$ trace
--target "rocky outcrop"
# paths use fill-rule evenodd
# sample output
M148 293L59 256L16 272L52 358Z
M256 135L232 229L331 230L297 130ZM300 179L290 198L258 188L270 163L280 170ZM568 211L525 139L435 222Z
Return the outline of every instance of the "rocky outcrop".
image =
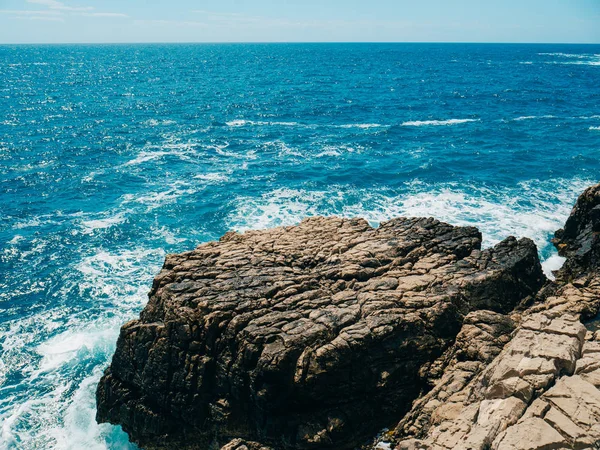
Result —
M218 242L205 243L191 252L168 256L153 285L148 304L138 319L123 325L112 363L97 387L98 421L119 424L142 448L224 449L350 449L376 434L383 426L396 424L419 395L424 394L399 428L429 440L429 424L443 427L460 441L474 421L482 421L476 436L496 437L510 425L516 425L538 392L545 392L560 375L573 372L582 353L583 330L577 318L540 311L518 327L516 337L509 338L521 319L506 316L516 307L525 308L545 281L533 242L510 238L482 252L480 233L473 227L456 227L431 219L394 219L374 229L361 219L311 218L296 226L240 234L228 233Z
M486 341L470 341L471 351L465 352L465 342L457 340L450 350L460 357L446 365L432 390L414 403L411 410L387 438L395 442L396 449L486 449L502 450L535 449L600 449L600 335L587 329L582 322L597 315L600 307L600 244L598 240L599 225L600 185L588 189L581 195L564 229L557 232L554 241L561 255L567 258L565 265L557 274L557 282L545 285L528 308L520 308L504 317L516 326L507 345L489 362L482 352L507 335L493 330ZM499 322L499 318L485 320L490 324ZM459 335L468 332L467 321ZM587 324L590 330L595 330L595 324Z

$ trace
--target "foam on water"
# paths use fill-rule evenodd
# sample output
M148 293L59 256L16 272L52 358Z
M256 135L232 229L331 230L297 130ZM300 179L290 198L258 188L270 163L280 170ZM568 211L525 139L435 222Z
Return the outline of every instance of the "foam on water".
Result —
M197 179L205 181L211 183L216 183L223 182L229 180L229 179L228 175L220 173L209 173L207 174L203 174L195 175L194 178Z
M402 123L401 126L413 126L417 127L422 126L444 126L460 124L479 121L481 119L449 119L447 120L435 120L413 121L407 121Z
M85 220L81 222L81 224L84 233L89 234L95 232L93 231L109 228L122 223L126 220L124 214L125 213L119 213L111 217L108 217L99 219Z
M113 352L117 336L122 323L144 304L149 284L165 255L162 249L140 248L116 252L98 251L87 256L82 255L78 263L65 270L66 283L55 295L65 297L75 291L103 306L92 318L87 311L64 307L41 312L14 323L0 334L2 345L2 359L10 369L6 377L18 370L21 374L22 380L12 388L13 396L0 401L0 448L41 448L66 449L92 448L97 449L133 449L126 436L115 426L95 424L95 388L104 368ZM29 392L38 390L45 393L37 397L29 397ZM12 402L19 407L11 407Z
M255 126L285 126L290 127L305 126L307 125L302 125L297 122L273 121L256 121L239 119L235 120L226 122L226 125L232 127Z
M555 116L551 115L544 115L542 116L521 116L514 119L512 120L517 121L519 121L537 119L548 119L555 118Z
M562 257L557 254L553 254L542 263L542 267L545 274L549 279L554 280L555 278L553 272L559 270L563 265L567 258Z
M337 214L348 217L363 217L375 226L384 221L396 217L434 217L455 225L475 225L483 232L484 246L490 246L511 235L518 237L529 237L535 241L545 259L553 252L549 239L553 233L563 225L571 210L575 198L592 180L555 180L551 183L532 180L520 183L518 187L499 191L479 186L459 186L454 183L430 185L422 183L411 183L403 193L386 189L362 190L348 190L341 186L334 186L327 191L279 189L266 193L259 199L242 197L234 201L235 208L228 218L228 223L231 228L241 231L296 224L305 216Z

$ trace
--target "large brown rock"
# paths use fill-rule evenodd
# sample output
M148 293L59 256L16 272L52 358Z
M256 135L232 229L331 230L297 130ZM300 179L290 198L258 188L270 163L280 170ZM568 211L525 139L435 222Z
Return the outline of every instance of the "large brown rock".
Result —
M468 366L468 359L482 364L498 355L515 324L503 315L537 291L544 280L534 243L527 239L507 239L491 249L480 251L481 234L473 227L454 227L432 219L395 219L375 229L360 219L310 218L295 226L240 234L228 233L218 242L207 243L190 252L169 256L153 285L149 301L139 319L123 325L113 360L97 388L98 421L119 424L143 448L167 449L250 448L301 449L352 448L384 427L400 420L419 393L426 392L445 369L459 360L467 360L464 372L478 373L479 369ZM512 382L508 372L498 379L492 372L485 376L495 384L506 383L506 389L521 393L515 401L502 403L503 396L493 395L487 408L488 426L501 430L507 422L502 414L518 416L531 395L530 390ZM561 368L578 356L577 350L553 349L556 354L539 356L559 359ZM464 412L450 408L427 415L441 422ZM456 375L456 386L466 385L471 375Z

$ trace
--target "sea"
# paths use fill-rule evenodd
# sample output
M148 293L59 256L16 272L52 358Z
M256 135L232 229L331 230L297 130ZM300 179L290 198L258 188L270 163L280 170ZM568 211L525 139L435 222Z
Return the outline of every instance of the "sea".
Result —
M111 359L121 324L137 317L167 253L186 251L233 230L241 231L294 224L306 216L329 215L366 218L373 226L397 216L432 216L455 225L475 225L482 231L486 248L511 235L534 239L548 275L562 264L550 242L585 187L600 181L600 45L427 44L156 44L148 45L0 45L0 449L135 449L119 427L95 423L95 388Z

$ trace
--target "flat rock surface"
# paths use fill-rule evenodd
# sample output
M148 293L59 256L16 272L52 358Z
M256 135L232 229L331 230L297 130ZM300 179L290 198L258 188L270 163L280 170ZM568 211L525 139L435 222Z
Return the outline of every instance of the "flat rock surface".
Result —
M534 390L519 381L542 388L566 370L575 370L583 339L576 317L563 319L570 326L568 334L556 334L552 317L541 318L529 329L521 329L521 344L511 353L530 358L519 373L494 360L509 340L516 323L506 315L526 298L531 299L545 281L533 242L511 238L481 252L481 234L473 227L453 227L433 219L395 219L373 229L363 219L313 218L304 220L300 225L242 234L228 233L218 242L205 243L191 252L168 256L153 285L149 301L139 319L123 325L112 362L98 386L98 421L119 424L142 448L225 449L261 448L300 449L352 448L375 435L383 426L397 423L420 394L429 391L439 376L449 386L446 398L438 392L430 401L446 405L443 411L430 406L426 418L413 414L422 431L429 421L469 423L468 403L451 400L450 393L459 393L475 378L485 376L492 392L480 394L487 401L485 433L498 434L521 415ZM551 348L547 350L527 344L528 334L543 329ZM536 379L537 363L549 372ZM443 378L449 367L461 369ZM481 371L491 359L495 368Z

